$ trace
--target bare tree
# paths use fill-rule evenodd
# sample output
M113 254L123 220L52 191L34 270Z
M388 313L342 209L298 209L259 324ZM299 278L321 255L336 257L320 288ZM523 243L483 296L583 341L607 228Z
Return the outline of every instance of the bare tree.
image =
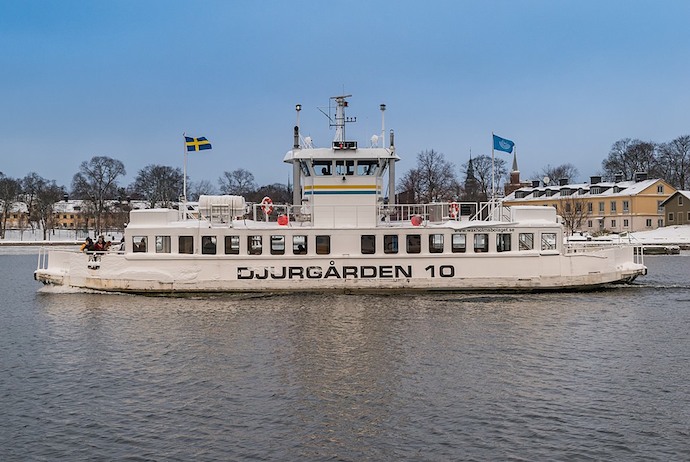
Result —
M201 195L214 195L218 193L217 188L213 184L213 183L207 180L201 180L199 181L188 184L188 191L190 191L189 196L190 200L194 201L198 201Z
M405 175L402 180L400 191L404 191L409 192L409 188L413 188L412 196L416 202L427 202L453 200L456 195L458 182L455 173L455 166L450 162L446 161L444 155L432 149L423 151L417 154L417 167Z
M398 191L398 198L396 202L401 203L421 203L421 176L418 169L414 168L405 173L397 185Z
M564 225L570 235L574 234L574 232L582 227L582 225L587 217L587 201L585 198L574 195L559 199L557 203L557 213L562 217Z
M54 224L54 205L62 199L64 195L63 188L57 185L55 181L44 180L36 193L34 204L32 209L39 224L43 232L43 239L47 240L48 230L53 228Z
M151 208L158 206L165 207L170 207L172 202L176 202L182 193L183 187L183 174L180 168L174 168L169 166L157 165L148 165L139 171L137 176L131 189L146 200Z
M286 185L278 183L274 183L274 184L262 186L247 196L247 199L252 202L258 203L265 197L270 197L273 203L280 204L287 204L291 202L292 198L289 193Z
M4 239L6 231L7 223L12 208L18 201L21 190L20 181L0 174L0 205L1 213L0 218L1 222L0 231L0 238Z
M490 198L493 191L491 186L492 176L492 160L490 156L482 155L472 159L474 171L474 176L476 180L479 191L480 198ZM493 177L496 184L496 191L501 191L499 183L501 178L504 178L507 174L507 161L501 157L494 157L493 168L494 172ZM467 164L464 164L465 172L467 169Z
M124 165L121 161L105 156L95 156L89 162L85 161L81 163L78 173L74 175L72 182L72 189L73 195L86 201L92 207L95 219L95 228L96 234L100 234L102 227L102 216L106 210L106 201L117 196L118 188L117 178L126 174Z
M615 142L612 146L611 150L606 159L601 163L606 176L611 180L617 173L622 173L625 179L633 179L636 172L646 172L653 177L658 175L657 145L652 142L646 142L636 139L625 138Z
M221 193L235 195L247 196L256 190L256 184L252 173L244 169L237 169L231 172L224 172L218 181Z
M663 178L676 188L682 190L686 190L690 185L690 135L685 135L679 137L668 143L665 143L659 146L659 170Z
M536 178L542 179L547 176L550 180L549 184L557 184L558 180L563 179L568 179L570 183L576 182L579 175L579 170L572 164L567 163L555 166L548 165L539 172L533 175Z
M47 180L43 178L35 172L31 172L24 177L21 181L21 187L24 198L24 202L26 203L30 227L34 230L34 224L38 224L40 220L35 211L36 198L39 191L44 187L47 182Z

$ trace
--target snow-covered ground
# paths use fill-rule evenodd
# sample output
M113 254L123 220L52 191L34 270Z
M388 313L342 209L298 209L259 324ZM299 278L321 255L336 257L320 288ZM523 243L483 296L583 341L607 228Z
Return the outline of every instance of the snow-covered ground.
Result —
M35 231L27 230L22 231L10 230L6 231L5 238L0 240L0 245L10 245L15 244L19 245L67 242L66 243L82 242L88 234L92 239L96 237L93 232L87 234L81 230L63 230L57 229L49 232L45 241L42 230L36 230ZM104 234L105 238L114 242L119 242L123 234L116 232L109 232Z
M685 225L681 226L670 226L659 228L654 230L631 233L631 237L633 241L648 245L656 244L661 245L690 245L690 225Z

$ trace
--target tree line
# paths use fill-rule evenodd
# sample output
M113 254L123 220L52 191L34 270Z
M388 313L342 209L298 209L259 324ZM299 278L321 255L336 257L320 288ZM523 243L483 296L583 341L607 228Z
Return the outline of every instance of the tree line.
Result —
M21 202L26 203L29 226L43 229L44 233L52 227L54 205L61 200L80 199L87 203L97 231L101 230L104 216L112 211L112 202L146 201L150 207L168 207L179 201L183 191L184 177L182 169L160 165L149 165L140 170L132 183L125 186L120 184L126 172L123 162L106 156L96 156L81 163L69 189L34 172L29 173L23 178L12 178L0 173L0 238L4 238L7 222L14 204ZM397 202L412 203L439 201L484 201L508 178L508 163L504 156L494 157L493 174L491 156L482 155L471 158L458 169L439 152L432 149L417 153L416 166L405 173L397 183ZM684 135L664 144L627 138L616 141L596 174L608 182L621 173L624 179L633 179L636 172L647 172L650 178L662 178L677 189L687 190L690 180L690 135ZM214 185L210 180L187 181L188 199L194 201L204 194L224 194L241 195L251 202L259 202L265 196L269 196L277 203L289 203L291 199L290 186L278 183L258 187L252 173L243 168L223 173ZM549 165L532 174L532 178L541 179L548 176L553 183L564 177L574 182L580 174L571 163L554 166Z

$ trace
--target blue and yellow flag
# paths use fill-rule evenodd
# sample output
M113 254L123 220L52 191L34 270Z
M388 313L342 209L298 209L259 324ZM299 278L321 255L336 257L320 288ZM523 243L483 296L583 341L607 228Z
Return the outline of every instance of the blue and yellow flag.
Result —
M210 143L205 137L201 137L195 138L185 136L185 141L186 147L188 152L192 151L196 151L212 149L212 145Z

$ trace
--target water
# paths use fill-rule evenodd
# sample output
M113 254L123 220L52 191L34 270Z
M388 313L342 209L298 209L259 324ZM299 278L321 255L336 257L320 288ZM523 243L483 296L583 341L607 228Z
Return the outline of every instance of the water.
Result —
M651 273L634 286L587 293L521 295L473 294L390 296L319 295L168 298L82 293L45 293L31 277L37 261L32 249L1 249L0 265L0 461L158 460L163 461L259 460L418 461L477 460L690 460L690 255L646 257Z

